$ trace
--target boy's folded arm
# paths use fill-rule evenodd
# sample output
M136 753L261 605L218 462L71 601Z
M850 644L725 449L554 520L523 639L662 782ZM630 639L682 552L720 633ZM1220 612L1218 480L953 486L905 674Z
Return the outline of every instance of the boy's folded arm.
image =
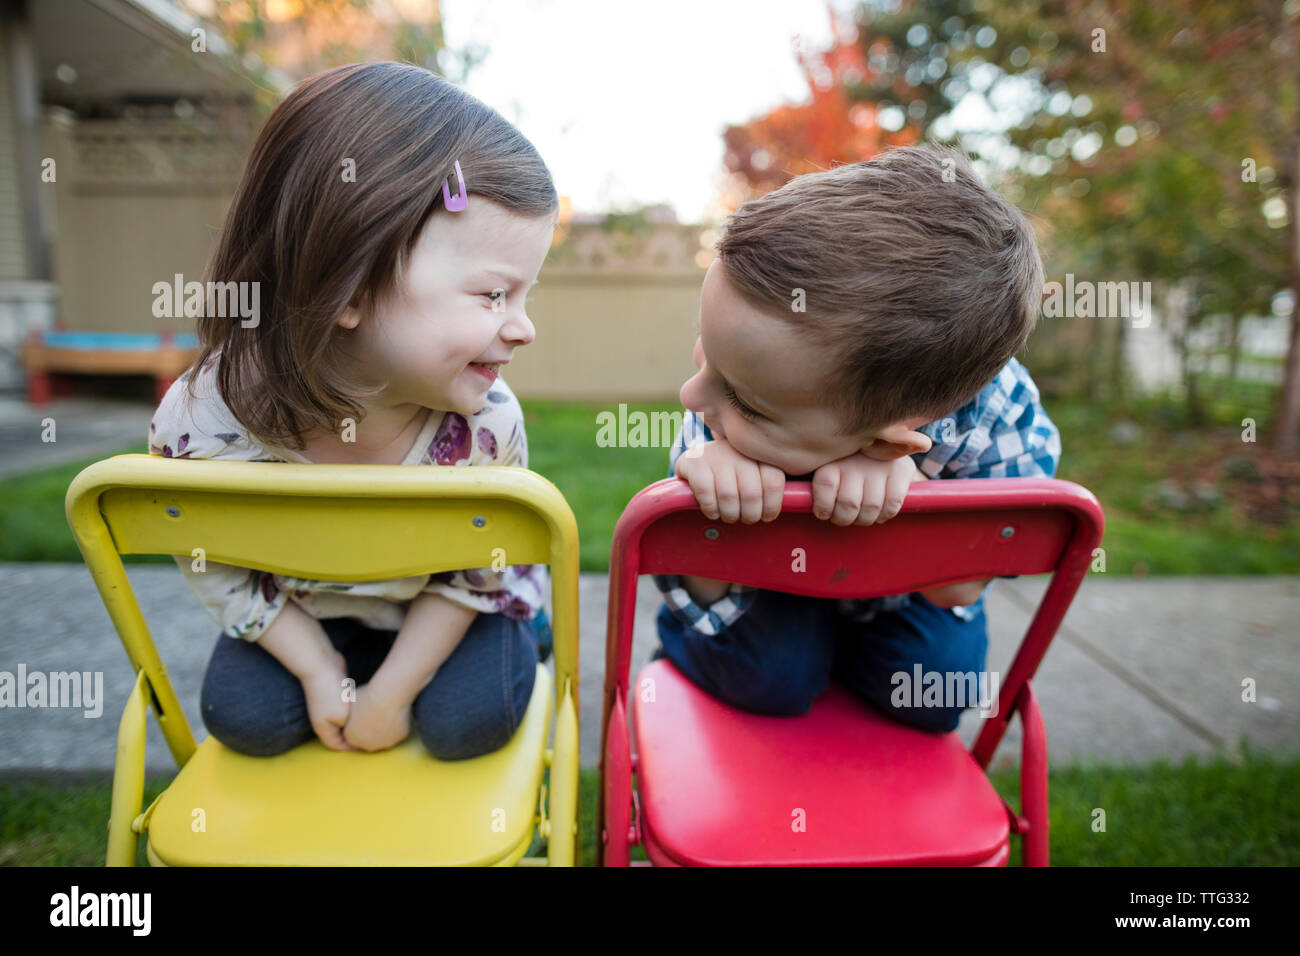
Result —
M730 590L730 582L717 579L688 575L681 575L681 581L683 586L694 601L699 605L709 606L721 599Z
M671 613L684 625L703 634L715 634L741 617L750 608L755 588L697 575L652 575ZM685 481L676 471L677 462L687 450L715 440L711 433L695 413L687 410L670 452L667 477Z
M984 589L994 578L976 580L917 591L934 606L946 609L973 604L978 600ZM916 481L932 480L922 472L918 471Z
M652 576L670 611L683 625L705 635L716 634L733 623L750 609L756 589L744 585L691 576L657 574ZM700 593L698 602L686 586L686 581L712 582L712 588L723 587L720 596L711 601L703 601L712 594Z
M972 605L978 601L985 588L994 578L987 578L937 587L918 592L936 607L947 609Z
M943 478L967 479L1021 477L1055 477L1062 451L1059 431L1042 406L1038 389L1027 369L1013 359L996 381L1001 412L988 423L987 428L976 428L966 432L950 446L934 448L926 458L935 458L937 453L945 454L938 468ZM936 606L948 608L975 604L993 577L926 590L919 593ZM973 440L978 440L979 452L967 452Z

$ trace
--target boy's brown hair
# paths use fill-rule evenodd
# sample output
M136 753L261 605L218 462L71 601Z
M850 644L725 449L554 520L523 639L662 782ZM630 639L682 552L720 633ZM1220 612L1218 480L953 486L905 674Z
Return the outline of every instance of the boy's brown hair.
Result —
M981 182L964 153L949 147L894 147L875 159L799 176L776 191L742 205L727 222L717 249L726 278L751 304L783 320L830 358L825 385L828 404L837 416L841 435L857 435L921 415L933 420L966 404L1021 349L1040 315L1044 274L1033 231L1024 214ZM801 291L806 311L797 311Z
M245 329L239 319L206 314L196 324L202 348L191 373L220 349L217 387L234 416L257 438L302 450L304 432L336 429L343 417L362 418L361 401L382 389L360 389L345 376L337 317L351 304L367 322L405 274L411 252L427 220L443 205L442 184L449 179L455 193L454 163L459 160L469 195L486 198L527 217L553 215L559 203L550 173L533 145L497 112L436 74L411 64L372 61L325 70L302 81L268 118L252 149L205 277L206 282L259 282L259 323ZM355 175L344 176L350 158ZM196 375L189 375L190 398Z

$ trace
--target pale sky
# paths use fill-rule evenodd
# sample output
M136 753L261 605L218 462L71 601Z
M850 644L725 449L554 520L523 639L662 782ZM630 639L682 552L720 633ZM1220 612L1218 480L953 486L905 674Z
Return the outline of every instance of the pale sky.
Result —
M570 196L575 212L594 212L641 203L668 202L685 223L710 218L718 180L724 172L722 131L727 124L745 122L784 102L806 102L809 90L796 61L792 38L799 34L808 49L825 49L831 30L825 0L665 0L652 4L612 0L441 0L445 40L452 49L475 43L489 48L485 59L468 75L463 87L514 123L535 144L553 174L558 192ZM841 14L852 11L853 2L831 0Z

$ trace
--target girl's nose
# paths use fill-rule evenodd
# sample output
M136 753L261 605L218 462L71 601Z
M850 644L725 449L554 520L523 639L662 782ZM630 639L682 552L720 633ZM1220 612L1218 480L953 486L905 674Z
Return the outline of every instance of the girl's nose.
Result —
M526 314L521 312L517 318L505 324L502 328L502 337L518 346L530 344L535 338L535 327Z

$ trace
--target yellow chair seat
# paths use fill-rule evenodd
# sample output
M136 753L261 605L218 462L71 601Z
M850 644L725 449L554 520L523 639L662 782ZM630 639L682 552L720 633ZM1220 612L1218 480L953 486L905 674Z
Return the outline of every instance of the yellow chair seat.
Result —
M209 737L198 748L157 802L147 820L147 856L152 864L180 866L369 865L512 865L528 851L536 819L553 703L551 674L539 663L533 694L519 730L501 750L465 761L440 761L428 754L417 733L390 750L373 753L332 751L315 739L273 759L239 754Z

